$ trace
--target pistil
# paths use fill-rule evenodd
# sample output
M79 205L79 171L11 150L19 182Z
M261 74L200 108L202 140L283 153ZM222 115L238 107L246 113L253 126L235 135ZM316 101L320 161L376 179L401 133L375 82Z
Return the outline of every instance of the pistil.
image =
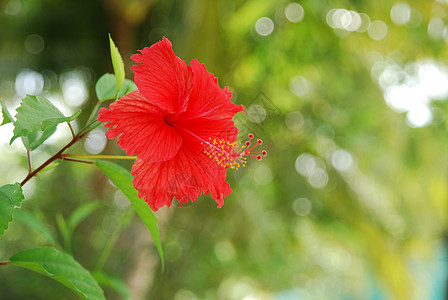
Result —
M260 152L252 152L256 147L262 144L262 140L258 139L256 144L251 147L251 142L254 137L253 133L248 135L249 139L243 144L236 142L230 142L223 139L219 140L209 138L209 141L203 142L202 145L204 145L204 153L216 161L218 165L224 167L238 170L240 167L244 167L246 164L247 157L253 157L260 161L262 157L267 155L267 151L263 150Z

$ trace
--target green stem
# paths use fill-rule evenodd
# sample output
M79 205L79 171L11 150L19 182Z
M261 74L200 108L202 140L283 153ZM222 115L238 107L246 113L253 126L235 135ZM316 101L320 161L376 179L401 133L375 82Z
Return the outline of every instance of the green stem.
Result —
M96 159L121 159L134 160L138 158L135 156L131 156L111 155L98 155L78 154L64 154L63 153L62 158L65 159L69 157L83 158Z
M74 159L68 158L63 155L62 158L62 160L76 162L91 164L94 164L94 161L90 161L84 160Z
M101 103L102 102L98 101L92 111L86 123L86 126L92 122L101 104Z
M32 171L31 157L30 150L28 149L26 149L27 151L28 167L28 173L31 173Z
M72 135L72 138L75 138L76 136L75 132L74 132L73 128L70 123L71 122L67 122L69 128Z
M84 134L84 135L88 133L93 130L102 125L102 123L96 120L95 120L80 130L80 134L78 135Z

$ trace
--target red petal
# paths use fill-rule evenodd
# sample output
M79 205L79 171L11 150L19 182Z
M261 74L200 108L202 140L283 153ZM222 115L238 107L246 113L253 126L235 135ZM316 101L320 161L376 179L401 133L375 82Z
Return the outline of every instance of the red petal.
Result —
M236 105L230 101L232 95L227 88L223 89L220 88L217 82L217 78L207 71L204 65L199 63L195 58L190 64L194 75L193 82L194 87L190 95L187 110L182 115L183 119L198 118L205 118L211 120L221 120L226 119L231 120L236 113L243 111L244 107L241 105Z
M196 118L194 119L178 121L179 126L176 127L185 144L188 143L190 148L200 152L204 147L201 143L209 142L209 138L219 140L225 140L231 142L236 141L238 130L234 125L234 122L230 120L216 120L212 121L204 118Z
M98 120L101 122L109 122L104 126L109 129L106 135L109 139L113 139L119 136L117 143L128 155L132 155L136 154L139 158L148 161L165 161L170 159L176 155L182 143L182 139L174 128L166 123L164 119L164 115L154 106L147 101L139 91L134 91L111 104L109 109L102 108L99 113Z
M155 44L140 51L142 54L136 54L130 57L137 63L143 63L134 65L131 69L135 74L134 80L139 90L149 102L166 112L173 113L182 113L186 108L189 94L192 88L192 72L189 66L174 54L171 43L168 39L163 38L163 40Z
M230 186L226 181L225 183L226 175L226 169L221 169L218 174L217 178L214 182L211 192L211 195L218 205L218 209L222 207L224 203L224 199L223 198L229 195L232 191L232 190Z
M219 208L223 205L223 197L227 196L231 191L230 186L225 182L226 174L226 169L218 166L215 161L211 160L201 151L199 153L183 145L177 155L168 161L155 163L146 162L138 158L133 166L131 173L135 176L133 183L134 187L139 191L139 197L144 198L152 210L156 211L165 205L170 206L174 196L182 204L186 204L189 200L193 202L197 200L202 191L206 194L212 193L212 197L217 201Z

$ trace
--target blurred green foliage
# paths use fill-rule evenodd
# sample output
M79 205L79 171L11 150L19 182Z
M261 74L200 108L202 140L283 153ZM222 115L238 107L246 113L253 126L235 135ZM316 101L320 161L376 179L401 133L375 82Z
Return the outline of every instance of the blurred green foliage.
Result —
M268 156L260 162L251 161L246 168L228 173L233 192L220 210L209 196L203 196L194 204L161 210L157 213L166 260L165 272L161 273L157 252L142 222L136 219L121 233L103 272L125 280L133 299L440 299L446 290L447 256L445 247L448 221L447 158L447 115L446 94L433 101L427 99L414 113L421 118L429 108L431 119L416 126L416 119L389 98L391 88L421 78L421 66L428 61L446 76L448 4L444 1L409 1L398 10L395 1L288 1L260 0L166 1L120 0L109 1L9 0L2 2L0 24L0 98L10 107L16 108L23 89L40 83L34 75L27 84L20 84L20 71L31 70L43 75L41 93L48 94L70 109L81 107L88 112L95 104L94 82L105 72L111 72L107 35L110 31L124 59L128 79L132 77L130 55L166 36L172 41L175 53L187 62L196 58L218 77L221 86L230 86L236 103L246 105L247 113L234 118L243 139L250 131L263 140ZM75 258L87 269L92 269L127 208L122 196L95 167L65 162L27 184L22 208L51 226L61 244L69 245ZM74 298L73 294L56 283L27 271L5 266L0 269L0 299L23 299ZM24 224L13 222L0 242L0 260L25 248L49 245L48 236L37 233ZM26 156L18 145L9 146L4 124L1 138L0 185L20 181L26 174ZM92 202L101 204L67 237L58 225L79 207ZM79 104L70 103L70 89L63 83L80 77L86 86L86 98ZM58 149L56 140L35 154L36 165ZM361 12L369 17L369 30L351 28ZM109 142L104 153L122 153L114 142ZM113 299L121 297L115 290L105 288L106 297ZM82 153L86 148L78 145L71 153ZM428 76L428 82L446 83ZM298 8L290 3L300 3L304 14ZM89 115L85 112L81 117L82 124ZM404 101L411 101L412 92Z

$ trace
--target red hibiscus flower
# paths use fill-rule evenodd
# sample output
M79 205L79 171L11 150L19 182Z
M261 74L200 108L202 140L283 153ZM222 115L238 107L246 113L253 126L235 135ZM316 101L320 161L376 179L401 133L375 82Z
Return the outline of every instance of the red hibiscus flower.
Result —
M170 206L174 197L182 204L195 201L201 193L211 194L220 208L223 204L223 198L231 193L231 189L226 180L227 167L237 167L245 162L243 156L255 156L259 158L267 153L250 153L249 144L239 148L236 141L238 131L232 120L233 116L245 108L241 105L235 105L230 100L232 95L228 88L220 89L216 78L206 70L205 66L194 59L189 66L174 54L171 43L164 37L163 40L141 51L131 57L137 64L131 68L135 74L135 80L138 90L127 95L110 105L109 109L104 108L100 110L98 120L106 123L108 139L118 138L117 142L127 155L138 155L131 172L134 176L133 185L139 192L139 197L144 198L154 212L165 205Z

